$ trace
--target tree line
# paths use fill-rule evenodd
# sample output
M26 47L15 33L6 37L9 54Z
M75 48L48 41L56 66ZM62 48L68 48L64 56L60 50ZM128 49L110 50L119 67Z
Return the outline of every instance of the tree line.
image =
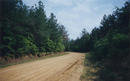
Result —
M93 75L96 75L96 79L95 77L92 81L129 81L130 79L130 40L130 2L126 2L122 8L116 8L116 9L112 14L108 15L104 15L104 16L99 27L95 27L90 34L85 29L82 31L82 35L81 37L76 39L77 40L72 40L68 41L68 50L80 52L91 52L88 54L86 54L86 60L85 64L86 66L90 66L95 68L98 69L96 73L93 73Z
M64 42L67 38L67 33L64 26L58 23L56 18L54 14L52 12L48 18L44 9L44 4L40 1L37 3L39 4L31 7L29 7L22 2L22 0L1 0L0 3L0 57L5 57L16 58L31 54L34 55L38 55L42 53L43 52L47 53L48 52L61 52L65 50Z
M52 13L51 12L50 17L47 17L44 8L44 4L40 1L37 5L30 7L26 6L28 5L23 4L22 0L1 0L0 3L0 57L7 58L5 57L13 58L17 58L22 57L28 55L40 56L43 52L45 53L66 51L87 52L91 52L88 54L86 54L86 60L85 65L87 66L91 66L98 69L96 73L93 74L97 76L94 80L95 81L128 81L130 78L129 79L130 73L130 50L130 19L129 21L130 15L129 17L130 11L130 2L126 2L122 8L116 8L116 9L112 14L108 15L104 15L104 16L99 27L95 27L92 31L93 32L89 33L84 29L83 29L81 37L80 37L75 40L69 40L68 38L67 31L66 31L64 26L58 23L56 18L54 14Z

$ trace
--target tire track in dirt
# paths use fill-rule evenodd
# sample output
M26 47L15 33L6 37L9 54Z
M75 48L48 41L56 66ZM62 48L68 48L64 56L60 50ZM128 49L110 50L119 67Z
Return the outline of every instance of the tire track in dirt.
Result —
M82 63L84 59L84 54L78 53L70 52L70 54L62 56L50 58L44 60L40 60L32 62L21 64L16 65L7 67L5 68L0 69L0 81L80 81L80 79L79 79L83 69L83 65Z

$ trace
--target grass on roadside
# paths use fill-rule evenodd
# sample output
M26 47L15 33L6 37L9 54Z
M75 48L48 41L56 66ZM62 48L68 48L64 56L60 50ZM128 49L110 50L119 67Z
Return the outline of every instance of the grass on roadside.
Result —
M1 63L0 61L0 68L2 68L14 65L25 63L34 61L39 60L45 59L53 57L62 56L70 53L66 52L63 52L65 53L60 54L62 53L48 55L47 56L37 57L33 57L28 59L24 59L23 61L23 59L17 62L11 63Z
M82 74L80 78L81 80L82 81L93 81L96 77L97 79L97 76L93 74L96 73L96 69L92 67L86 66L85 66Z
M96 78L98 77L94 74L97 72L97 69L93 67L92 67L87 58L89 54L88 52L86 55L86 57L84 63L84 69L82 74L80 78L81 80L82 81L92 81Z

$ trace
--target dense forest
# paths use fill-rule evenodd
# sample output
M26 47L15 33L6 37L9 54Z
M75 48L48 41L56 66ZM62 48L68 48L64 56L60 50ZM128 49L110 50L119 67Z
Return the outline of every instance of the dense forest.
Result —
M116 8L111 15L104 15L104 16L99 27L95 27L92 31L93 32L89 33L84 29L83 29L81 37L79 37L75 40L70 40L69 41L67 32L64 26L58 23L56 17L52 12L48 18L44 9L44 5L40 0L38 4L34 6L30 7L26 6L28 5L23 4L22 0L3 0L1 1L0 2L0 58L5 58L7 61L7 58L17 58L22 57L27 55L42 56L43 53L59 52L66 51L85 52L85 53L89 52L89 54L86 54L85 66L90 66L96 69L99 69L92 75L94 75L98 76L92 80L95 81L129 81L130 79L130 25L130 2L126 2L122 8Z
M40 0L38 4L39 5L37 5L30 7L26 6L22 1L23 0L3 0L1 1L0 2L0 57L2 57L7 58L5 57L13 58L17 58L31 54L34 55L40 56L40 54L50 52L61 52L65 50L64 42L68 37L67 38L67 33L64 26L58 23L56 18L54 14L52 13L51 12L50 17L47 17L45 12L43 3Z
M128 81L130 80L130 2L126 2L122 8L116 8L116 9L112 14L108 15L104 15L104 16L99 27L95 27L92 31L93 32L89 33L84 29L83 29L81 37L74 40L68 41L68 50L72 51L83 52L91 52L88 54L86 54L86 60L85 64L86 66L90 66L98 70L97 71L96 73L93 73L93 75L96 75L96 78L86 79L89 81Z

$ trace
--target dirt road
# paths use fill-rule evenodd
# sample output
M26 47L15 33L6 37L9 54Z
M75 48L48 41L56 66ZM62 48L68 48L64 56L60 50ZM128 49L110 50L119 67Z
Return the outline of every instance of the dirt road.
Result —
M44 60L40 60L32 62L21 64L16 65L7 67L5 68L0 69L0 81L80 81L80 76L82 72L83 68L82 61L83 63L84 55L80 53L74 53L70 52L72 53L66 55L57 57L49 58Z

